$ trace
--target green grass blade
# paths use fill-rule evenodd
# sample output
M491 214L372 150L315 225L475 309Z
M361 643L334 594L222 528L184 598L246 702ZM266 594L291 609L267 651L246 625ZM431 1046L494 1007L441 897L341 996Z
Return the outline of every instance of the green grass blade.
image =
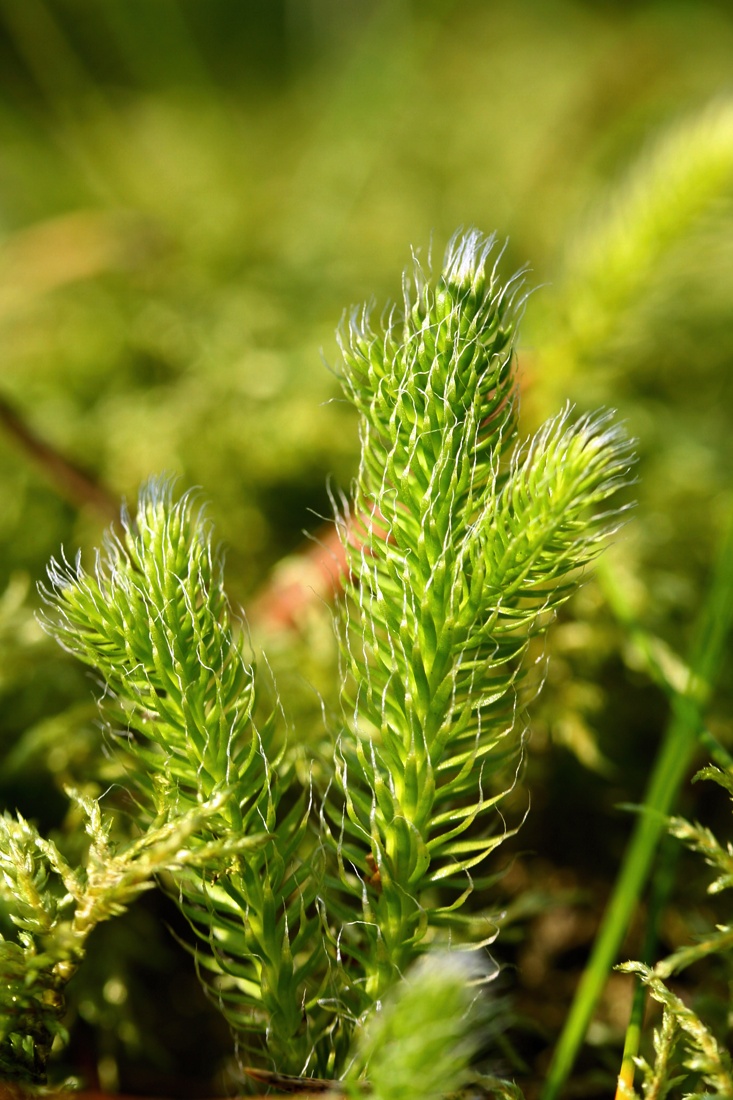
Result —
M663 838L657 860L650 894L644 939L640 959L646 964L652 967L657 949L661 916L673 886L680 847L668 834ZM646 988L637 974L634 980L634 992L629 1024L627 1029L617 1087L616 1100L625 1100L634 1095L633 1088L637 1057L640 1051L646 1003Z
M720 668L724 647L733 619L733 526L731 522L723 543L714 575L698 620L689 663L690 673L687 693L674 696L671 716L643 803L644 810L637 822L587 966L580 983L553 1058L542 1095L542 1100L554 1100L560 1093L574 1063L595 1007L626 931L636 903L646 882L659 839L665 827L665 817L672 809L679 788L688 770L699 735L703 727L702 710L712 690Z

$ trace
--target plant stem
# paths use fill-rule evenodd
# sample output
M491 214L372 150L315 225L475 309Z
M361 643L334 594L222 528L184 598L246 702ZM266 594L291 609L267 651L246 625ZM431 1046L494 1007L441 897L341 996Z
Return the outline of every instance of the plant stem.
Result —
M660 916L672 889L679 848L668 834L662 841L651 890L644 939L640 957L641 961L651 966L656 954ZM639 1053L646 1000L646 988L637 974L634 979L634 992L629 1024L627 1029L615 1100L627 1100L634 1096L633 1085L636 1066L635 1060Z
M541 1100L554 1100L560 1093L573 1065L593 1012L628 926L630 918L647 878L660 836L692 758L702 724L702 710L709 697L720 669L725 642L733 620L733 525L731 521L724 539L707 597L697 621L690 660L687 691L673 696L671 716L643 803L642 812L637 822L587 966L582 977L552 1061Z
M621 1068L618 1079L615 1100L628 1100L634 1096L634 1088L635 1060L639 1050L645 1002L645 989L638 976L635 981L631 1015L625 1038Z
M90 507L106 520L117 521L119 514L119 501L111 491L77 463L73 462L35 432L24 420L18 411L4 397L0 397L0 426L19 446L22 451L41 469L60 495L77 507Z

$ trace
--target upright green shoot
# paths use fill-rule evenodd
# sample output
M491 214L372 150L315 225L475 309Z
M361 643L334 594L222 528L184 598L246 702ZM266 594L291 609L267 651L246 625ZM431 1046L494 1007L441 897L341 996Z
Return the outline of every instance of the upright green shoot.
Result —
M434 286L416 261L412 278L404 278L404 313L391 312L374 328L368 310L354 310L341 330L345 392L360 412L362 454L351 514L341 519L351 571L343 626L347 676L343 693L348 729L340 741L338 780L344 803L331 806L338 829L343 886L363 909L355 951L365 967L367 999L378 998L443 925L460 926L459 907L472 890L472 873L508 833L498 805L514 782L524 730L518 684L528 640L544 629L619 518L605 503L628 478L630 443L605 413L571 422L569 409L547 423L525 447L517 446L517 380L513 347L522 274L502 282L493 263L494 241L474 231L454 237Z
M91 573L79 561L52 563L46 623L62 644L99 672L105 683L102 710L126 773L141 836L192 821L183 857L165 866L166 882L197 935L197 958L243 1049L285 1073L336 1077L345 1070L351 1034L431 943L443 939L478 946L496 933L489 913L468 919L460 912L487 858L512 829L500 805L516 782L523 752L526 702L523 662L530 640L542 633L618 523L624 506L608 502L628 481L632 445L607 411L574 419L567 407L524 444L518 444L515 334L523 276L501 280L494 241L473 230L455 237L435 281L417 263L404 284L404 308L373 328L368 310L355 311L340 330L344 390L360 412L362 455L351 508L340 520L350 570L342 610L344 727L337 735L330 786L322 794L323 838L312 830L310 785L291 768L272 719L259 719L257 678L225 595L221 560L204 517L190 494L175 502L170 482L152 480L141 492L137 514L109 533Z
M166 822L213 799L217 811L203 820L193 843L203 846L249 837L262 841L244 858L233 856L224 870L213 864L206 873L174 872L174 895L201 939L200 965L216 974L214 992L244 1046L261 1047L264 1035L281 1068L300 1073L313 1056L312 1020L301 1004L309 1003L308 978L323 963L315 902L318 878L300 850L307 823L307 791L281 812L280 797L289 782L274 741L274 719L255 724L255 673L244 654L242 630L232 621L222 579L222 558L213 547L210 528L190 493L174 504L170 482L151 482L142 491L135 521L125 515L122 535L111 532L91 574L77 564L53 563L47 625L65 646L102 673L106 686L103 707L107 721L116 725L118 749L124 756L140 822Z

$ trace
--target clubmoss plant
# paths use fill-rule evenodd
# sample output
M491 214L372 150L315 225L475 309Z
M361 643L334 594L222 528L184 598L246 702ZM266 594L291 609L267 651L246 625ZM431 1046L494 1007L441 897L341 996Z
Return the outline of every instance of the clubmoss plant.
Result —
M151 481L142 491L136 514L110 533L90 573L79 560L51 564L45 623L63 645L96 671L104 683L101 708L124 772L133 836L122 853L133 862L154 840L180 834L179 847L145 863L145 886L157 872L196 931L195 957L248 1058L286 1073L338 1078L350 1067L368 1080L372 1059L375 1095L395 1096L396 1064L359 1037L366 1022L371 1036L387 1034L388 1022L376 1020L384 996L401 981L411 963L436 944L475 947L495 933L490 921L461 911L490 855L518 821L506 823L500 804L515 783L525 740L523 662L530 639L542 633L619 520L621 509L607 502L628 480L631 446L608 412L574 419L567 407L525 444L518 443L515 339L523 276L501 280L494 241L473 230L455 236L436 280L416 262L404 285L404 305L374 326L367 308L350 313L340 331L343 390L359 411L363 455L350 504L337 516L350 568L342 610L344 722L335 732L333 757L317 764L325 783L315 794L285 749L279 707L262 720L261 678L246 654L243 627L231 613L209 524L190 493L176 501L170 481ZM26 946L28 921L49 921L40 885L28 872L18 888L20 941L5 941L12 958ZM105 917L132 895L105 883L98 902ZM21 1049L33 1052L44 1011L25 1015ZM471 1048L457 1043L446 1077L460 1083ZM54 854L51 866L73 898L73 876ZM95 828L87 865L96 866L101 825ZM49 971L62 961L60 941L51 940ZM453 972L445 1004L462 1002ZM52 849L36 837L30 846L47 860ZM410 1004L408 989L394 1003ZM348 1052L356 1028L357 1054Z
M481 1042L483 1004L479 993L482 976L478 971L476 957L435 952L420 960L409 972L408 978L390 991L380 1012L372 1014L357 1038L353 1059L343 1081L348 1094L359 1095L361 1079L368 1072L370 1086L381 1100L399 1100L411 1096L434 1100L472 1082L471 1062Z
M98 801L69 790L83 817L89 842L83 866L72 867L57 848L20 815L4 814L0 819L0 904L16 934L0 936L0 1078L28 1084L44 1083L52 1045L64 1042L64 989L84 957L89 934L100 923L122 913L141 892L154 886L157 874L205 865L210 871L258 844L258 838L232 837L197 845L194 839L207 819L221 812L220 800L214 799L147 828L133 841L118 844L110 839L112 820L104 815Z
M733 1067L725 1036L715 1034L713 1028L701 1018L701 1013L670 987L669 980L691 965L712 955L729 959L733 941L733 925L723 922L692 944L680 948L653 967L637 962L624 963L619 969L636 975L651 996L663 1009L662 1023L653 1035L653 1059L637 1057L635 1061L642 1074L642 1095L645 1100L668 1095L726 1097L733 1096ZM678 816L668 819L669 832L693 851L699 853L717 873L707 892L713 896L733 887L733 849L729 843L723 846L710 829ZM699 771L695 778L713 780L733 796L733 774L730 770L710 766ZM617 1095L620 1100L639 1096L633 1089L633 1073L629 1079L621 1081Z
M514 782L524 727L517 684L529 639L543 631L619 517L601 506L626 481L631 456L628 442L606 413L571 422L569 409L547 423L527 445L517 446L517 386L513 347L521 274L504 283L489 262L495 243L474 231L454 238L435 287L416 261L412 280L405 278L403 313L393 312L374 330L367 310L353 312L341 332L345 390L361 414L362 459L350 517L341 517L351 570L345 605L344 645L349 675L344 692L349 728L339 741L337 782L346 806L340 820L339 855L343 884L363 909L358 957L365 969L367 1001L378 997L443 926L459 931L462 905L472 890L472 873L508 833L498 805Z
M320 878L303 852L307 791L280 812L280 797L289 780L274 739L277 712L260 725L254 723L255 671L244 655L243 632L234 630L223 585L221 556L214 551L210 530L191 494L174 504L171 482L151 482L142 492L135 521L124 515L122 536L111 533L91 575L80 565L52 564L51 627L61 642L102 674L106 684L105 713L118 732L139 819L145 822L172 822L199 805L216 800L217 812L206 819L194 840L196 845L235 844L239 837L263 838L256 855L205 876L173 872L174 891L181 907L209 949L197 952L201 966L225 978L217 984L218 1002L245 1043L248 1031L267 1032L271 1054L285 1071L300 1072L307 1063L312 1037L301 1011L304 981L322 962L314 901Z

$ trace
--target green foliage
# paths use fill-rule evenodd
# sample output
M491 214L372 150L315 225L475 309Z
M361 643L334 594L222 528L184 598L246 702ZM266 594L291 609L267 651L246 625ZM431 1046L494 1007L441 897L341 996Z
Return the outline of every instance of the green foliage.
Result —
M12 924L18 929L17 938L3 938L0 942L0 963L4 988L0 1008L0 1071L4 1079L34 1082L45 1079L46 1064L54 1038L65 1035L60 1021L62 1004L58 991L59 981L53 971L57 960L44 957L41 938L47 935L56 922L58 900L48 886L53 867L41 849L41 840L36 830L19 816L15 819L5 813L0 821L0 895L5 907L10 908Z
M346 1090L366 1073L372 1095L378 1100L405 1100L417 1096L430 1100L458 1091L471 1080L470 1064L481 1043L480 973L476 973L475 961L465 954L435 952L415 964L400 984L388 994L386 1002L369 1016L359 1037L354 1060L345 1078Z
M210 816L220 811L217 803L202 804L165 823L148 827L135 841L119 844L110 841L111 821L103 816L99 801L68 792L84 814L89 843L83 865L73 868L52 842L40 836L36 828L21 817L4 814L0 820L0 901L14 931L0 937L0 962L4 984L0 996L0 1071L5 1080L34 1083L46 1081L46 1065L54 1042L66 1038L62 1024L65 986L84 957L88 936L98 924L122 913L141 892L153 887L156 876L165 871L181 873L194 866L215 866L249 846L247 839L195 847L189 843Z
M638 962L628 962L618 969L637 974L653 999L663 1007L662 1025L653 1035L654 1060L637 1059L643 1073L643 1099L679 1094L686 1099L703 1095L726 1097L733 1095L733 1064L724 1039L718 1038L701 1017L701 1013L670 988L669 979L689 966L713 955L729 959L733 942L733 927L729 924L720 924L692 944L679 948L652 968ZM707 889L711 895L733 887L733 848L730 843L722 845L710 829L677 816L669 820L669 832L698 854L718 873ZM733 796L733 776L730 772L711 766L700 770L695 779L705 778L716 782ZM681 1064L675 1065L674 1055L682 1047Z
M283 1070L303 1070L314 1041L300 1011L305 981L322 960L313 907L319 877L300 849L307 821L302 799L280 811L280 799L288 778L278 774L279 754L274 745L275 714L259 727L254 720L255 689L254 670L244 657L242 631L235 632L223 586L221 558L212 547L210 530L190 494L174 505L170 483L152 482L143 490L134 522L125 516L123 535L111 534L91 576L80 566L54 563L49 571L54 588L46 596L52 607L47 623L63 644L103 674L107 689L104 704L107 717L121 729L117 735L140 821L173 822L202 804L214 807L195 838L197 854L257 846L258 854L244 861L234 859L223 869L213 857L206 877L184 872L173 877L176 899L210 949L200 964L225 977L216 989L221 1006L239 1031L268 1032L270 1046Z
M555 1051L543 1092L545 1100L556 1098L572 1066L654 860L664 818L675 802L705 726L704 710L715 695L721 716L730 710L729 689L717 680L729 643L733 606L733 554L727 449L729 408L714 397L716 370L711 364L712 332L701 327L696 295L724 276L718 250L730 233L730 197L733 180L733 119L729 97L722 96L660 130L567 242L558 288L541 317L540 358L550 392L572 393L581 381L586 400L617 401L643 441L639 465L639 503L642 514L670 516L669 536L661 536L655 520L636 525L613 567L599 573L604 592L621 629L615 644L622 659L659 685L672 701L672 713L642 800L651 812L639 819L616 880L605 915ZM608 634L601 621L588 648L600 651ZM639 754L634 751L625 762L632 767ZM692 363L697 383L690 385Z
M676 248L694 235L702 236L722 199L729 193L733 179L733 102L722 97L669 127L659 135L595 212L584 229L570 240L566 253L561 292L565 314L561 328L564 356L583 360L607 353L614 343L629 343L634 312L648 308L649 287L662 281Z
M508 830L497 807L518 766L524 728L518 686L529 640L543 630L619 518L605 503L628 479L630 444L606 414L571 422L567 409L524 447L517 446L515 357L511 346L518 278L503 283L490 260L494 242L473 231L453 239L434 286L418 266L400 322L393 312L383 333L373 332L366 311L354 315L342 334L345 391L361 412L362 462L349 517L341 517L350 569L344 606L345 708L351 718L337 742L335 768L323 801L324 838L314 834L309 786L275 737L278 711L259 722L258 682L224 592L221 555L213 548L210 528L190 493L175 503L170 482L153 481L143 488L134 520L124 512L121 531L111 529L91 571L63 559L50 565L45 627L103 679L102 711L124 773L135 837L116 850L96 800L76 796L88 817L91 842L81 879L52 846L35 837L75 906L64 957L57 937L47 952L52 972L65 981L81 959L90 928L120 911L161 873L197 935L196 958L241 1045L286 1073L342 1074L353 1024L370 1017L370 1037L358 1058L380 1096L404 1095L429 1044L436 1054L430 1096L460 1081L472 1049L467 1039L465 974L428 963L382 1016L378 1005L409 963L447 930L466 933L460 910L472 890L471 872L502 842ZM427 1014L420 1044L411 1049L404 1038L420 1003Z
M32 582L14 581L0 607L0 798L54 838L72 867L85 866L82 814L62 793L66 785L102 799L115 845L137 838L130 789L142 818L151 812L149 774L129 757L131 714L107 693L106 718L115 731L100 733L85 670L42 637L33 622L33 583L60 544L89 546L150 470L175 471L183 485L206 485L218 534L227 544L227 588L246 605L255 649L265 647L294 732L283 756L283 722L267 732L272 689L258 684L253 714L278 783L277 829L313 779L316 806L333 775L334 749L320 716L325 712L351 770L354 732L379 748L379 731L350 687L343 724L329 610L307 598L285 628L263 615L257 589L284 551L299 589L324 595L297 550L302 528L326 511L325 474L345 485L358 462L353 406L338 400L336 375L314 369L345 293L387 295L406 240L443 239L461 218L502 225L509 269L531 256L541 291L528 299L519 348L523 436L569 399L581 411L611 404L640 441L638 518L603 560L601 574L561 607L556 629L532 639L516 678L517 723L487 754L481 775L486 805L463 837L487 842L513 830L526 804L521 789L498 798L512 783L524 707L549 658L546 690L531 708L531 749L520 769L533 803L522 833L483 864L422 890L432 921L407 955L441 939L490 935L483 904L529 915L527 927L504 929L498 949L537 1033L519 1038L535 1094L579 969L598 898L608 892L615 902L571 1045L577 1053L595 1002L601 1005L572 1090L588 1098L611 1087L599 1082L621 1033L614 983L601 993L626 927L633 938L643 881L660 877L655 845L667 811L695 816L683 779L706 728L731 745L731 685L725 607L710 571L730 507L732 292L730 70L733 20L720 3L589 5L576 0L430 3L271 0L266 6L104 0L81 20L69 0L0 5L0 323L4 353L0 417L0 579L21 571ZM156 927L164 901L151 893L129 918L106 925L83 971L65 991L70 1017L94 1018L91 1055L105 1088L153 1094L152 1057L131 1057L115 1007L104 1001L105 972L117 973L136 921ZM336 862L344 799L332 782L327 817L334 844L315 858L316 878L329 885L323 962L343 948L353 986L338 1001L345 1018L364 1010L362 953L375 954L363 917L360 875L369 908L380 903L373 837L344 835L343 878ZM135 999L133 979L123 1011L183 1076L188 997ZM712 952L682 974L686 998L706 989L712 1030L727 1010L725 957ZM616 806L641 800L656 743L668 742L650 789L662 813L637 817L643 841L616 871L631 819ZM706 939L688 881L661 902L666 932L684 920ZM134 958L155 957L170 984L183 980L160 945L138 935ZM64 454L88 469L91 480L60 478ZM503 884L488 874L510 851L514 863ZM318 838L304 834L298 858L311 863ZM198 958L215 964L204 919ZM692 673L699 708L681 705ZM469 887L475 889L458 910L438 915ZM203 1076L214 1063L208 1053L197 1062ZM207 905L190 885L189 907ZM714 653L703 674L694 658ZM231 979L210 971L222 991ZM361 767L348 784L358 794Z
M570 423L568 411L548 422L524 448L517 445L513 335L520 278L503 283L489 263L494 243L474 231L453 240L434 288L417 265L412 286L406 278L403 316L387 315L384 329L373 330L367 311L353 313L341 332L346 392L361 414L362 459L350 518L341 517L350 568L345 624L345 651L349 675L343 701L352 732L341 739L338 781L345 798L340 856L344 886L364 905L364 928L368 929L367 992L375 998L419 951L431 925L459 925L458 910L472 890L471 873L507 835L498 804L511 785L521 751L523 726L516 685L529 640L542 632L618 519L617 511L602 512L602 503L627 481L631 453L627 439L605 414ZM442 887L460 889L448 901Z
M91 576L78 563L53 563L49 572L54 594L46 593L54 610L47 624L65 646L101 672L114 700L115 717L124 729L132 718L140 731L127 739L129 755L150 763L133 774L138 794L150 818L196 804L228 786L233 775L241 785L238 795L221 806L227 827L241 830L256 811L251 804L265 788L266 763L257 736L241 736L252 731L253 672L233 634L221 576L221 562L212 551L211 540L190 496L173 506L170 484L151 483L142 495L134 523L125 515L123 537L112 532Z
M644 1076L644 1097L664 1096L687 1077L671 1077L669 1062L675 1039L680 1033L684 1037L685 1053L683 1064L705 1087L705 1091L684 1092L685 1100L703 1096L730 1097L733 1093L733 1075L729 1053L718 1042L696 1013L678 996L672 992L652 970L639 963L628 963L622 969L639 975L653 998L664 1007L665 1012L661 1030L655 1034L655 1048L656 1058L654 1067L642 1061Z

